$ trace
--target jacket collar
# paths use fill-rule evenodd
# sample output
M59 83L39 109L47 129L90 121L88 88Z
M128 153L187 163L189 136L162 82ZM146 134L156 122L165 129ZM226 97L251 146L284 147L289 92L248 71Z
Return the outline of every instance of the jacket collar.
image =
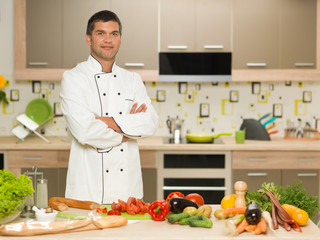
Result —
M93 67L94 71L102 72L102 66L100 62L90 54L88 58L87 62ZM116 63L114 62L112 66L111 72L115 72L114 71L116 67Z

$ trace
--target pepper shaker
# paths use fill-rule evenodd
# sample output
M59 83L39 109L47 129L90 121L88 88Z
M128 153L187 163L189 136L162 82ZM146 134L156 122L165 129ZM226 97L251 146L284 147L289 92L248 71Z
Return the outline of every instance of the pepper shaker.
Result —
M237 181L234 185L235 192L236 194L235 207L237 208L242 207L246 207L245 194L245 193L247 189L247 184L243 181Z
M37 180L37 186L36 201L36 205L39 209L43 208L47 208L48 204L48 193L47 184L47 180L42 178Z

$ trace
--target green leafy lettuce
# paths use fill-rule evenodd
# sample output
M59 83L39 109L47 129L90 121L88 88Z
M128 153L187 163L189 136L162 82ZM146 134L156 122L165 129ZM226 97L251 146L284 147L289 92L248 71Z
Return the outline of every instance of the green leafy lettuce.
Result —
M0 219L13 213L14 213L18 206L22 206L20 205L25 203L24 202L26 196L29 195L31 196L34 191L32 186L32 182L27 176L22 174L18 179L14 174L9 171L5 170L0 170Z

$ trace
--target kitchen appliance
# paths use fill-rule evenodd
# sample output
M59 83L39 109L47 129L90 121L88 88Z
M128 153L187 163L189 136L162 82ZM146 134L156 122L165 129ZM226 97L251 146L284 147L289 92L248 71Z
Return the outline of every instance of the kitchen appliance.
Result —
M231 81L231 71L232 59L231 52L218 52L204 53L196 52L198 53L188 52L179 53L175 52L160 52L159 55L159 81L168 82L208 82Z
M0 154L0 170L4 169L8 169L8 161L7 152L1 151Z
M179 119L178 116L175 118L173 118L167 119L166 123L169 130L170 134L172 134L172 138L174 143L180 143L182 138L181 135L182 126L184 122L184 120L183 119Z
M224 196L232 193L232 166L231 151L225 151L207 152L199 151L188 151L185 149L182 151L158 152L157 155L158 166L157 179L158 183L157 194L157 199L166 199L169 193L179 191L185 195L196 192L203 196L206 204L219 204Z

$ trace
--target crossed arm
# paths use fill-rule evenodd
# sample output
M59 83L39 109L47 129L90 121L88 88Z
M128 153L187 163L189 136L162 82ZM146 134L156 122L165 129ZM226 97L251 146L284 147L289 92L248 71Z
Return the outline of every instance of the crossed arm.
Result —
M118 132L124 133L123 132L119 126L117 124L112 117L96 117L96 119L98 119L102 121L108 125L108 127ZM146 112L147 108L146 104L141 104L138 108L138 103L135 103L132 107L130 111L130 114L134 114L144 112ZM124 136L123 137L122 142L124 142L128 140L128 137Z

